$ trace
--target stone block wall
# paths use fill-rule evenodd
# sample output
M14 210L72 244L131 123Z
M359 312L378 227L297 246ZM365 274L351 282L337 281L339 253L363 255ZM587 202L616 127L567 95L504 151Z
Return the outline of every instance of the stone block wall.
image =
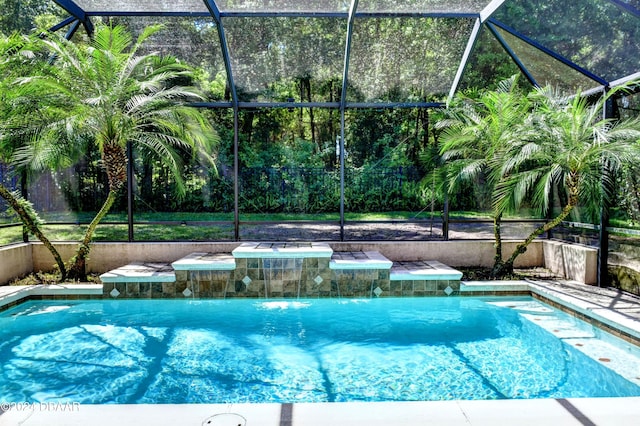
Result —
M302 297L325 297L330 296L331 286L331 272L328 258L288 258L276 259L242 258L236 260L236 265L232 295L227 291L227 297L289 298Z
M220 271L176 271L176 285L173 297L213 298L225 298L232 289L229 284L233 282L234 272L226 270Z
M256 258L236 258L232 269L226 264L219 270L204 268L197 270L175 270L167 263L139 263L127 265L108 274L103 285L103 296L110 298L194 298L198 299L217 298L350 298L448 296L460 294L460 279L452 279L449 275L457 277L460 273L436 262L404 262L398 273L386 265L372 266L369 258L353 260L353 264L335 262L327 257L289 258Z
M431 296L441 296L460 295L460 280L426 280L405 280L391 281L390 286L390 296L399 297L408 296L412 297ZM450 293L445 289L451 288Z
M331 297L361 297L368 298L390 296L390 274L389 270L354 269L352 270L334 270L331 284L332 292Z

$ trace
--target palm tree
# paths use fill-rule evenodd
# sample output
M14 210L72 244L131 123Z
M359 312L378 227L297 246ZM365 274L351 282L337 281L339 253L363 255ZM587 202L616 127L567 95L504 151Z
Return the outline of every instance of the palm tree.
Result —
M494 208L501 211L508 206L519 206L526 198L545 213L550 207L550 198L555 187L566 192L566 203L556 217L534 230L515 250L502 266L500 273L507 273L513 270L514 261L534 239L558 225L581 203L595 210L613 196L616 176L628 165L636 164L640 159L640 118L618 121L603 118L603 107L608 97L612 96L613 92L593 104L579 94L570 99L559 97L550 87L533 91L531 97L536 107L525 123L519 130L523 138L508 148L501 172L502 178L495 189Z
M501 162L506 149L517 142L520 135L513 131L524 119L530 108L527 98L518 88L518 80L515 76L500 83L497 90L471 95L459 95L445 111L447 118L438 123L437 127L443 129L440 139L441 144L440 153L445 170L444 174L447 193L453 196L459 191L463 183L471 183L483 190L486 196L492 197L495 189L502 179L501 170ZM491 211L495 242L494 266L492 272L493 277L501 270L503 263L501 228L501 222L503 215L511 210L509 205L496 203L492 199L492 207Z
M33 41L27 37L14 34L8 37L0 36L0 88L0 160L7 164L11 163L14 155L19 146L31 137L28 131L24 132L25 127L24 117L31 114L38 107L34 104L21 102L21 93L14 83L18 74L26 69L32 70L37 64ZM65 264L56 248L44 234L41 227L42 222L31 204L17 191L13 191L0 182L0 195L18 216L28 232L36 236L50 252L58 267L60 274L60 281L64 281L67 275Z
M189 68L174 58L153 53L139 54L139 50L145 41L161 28L156 26L147 28L134 43L130 35L120 26L110 27L99 27L89 45L77 45L64 39L42 40L55 59L55 64L48 73L22 79L21 84L44 105L57 108L64 107L67 112L40 129L30 146L22 149L17 157L20 164L35 168L58 167L63 163L77 157L78 150L87 142L95 144L101 155L101 162L108 179L108 194L102 206L89 225L69 267L69 278L86 280L86 260L90 251L90 244L97 226L113 205L119 192L127 180L127 147L131 146L156 157L169 169L175 181L179 196L184 195L185 189L182 178L183 156L187 152L204 156L213 164L213 146L218 140L216 133L200 111L186 104L202 97L194 88L179 86L179 82L191 81L193 74Z

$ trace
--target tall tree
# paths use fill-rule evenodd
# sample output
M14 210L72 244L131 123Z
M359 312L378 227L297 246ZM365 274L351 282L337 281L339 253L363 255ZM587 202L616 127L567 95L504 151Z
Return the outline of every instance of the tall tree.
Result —
M63 19L60 17L56 18L54 15L59 14L63 11L53 2L34 0L0 0L0 11L3 11L0 15L0 31L6 34L17 33L26 34L32 32L38 25L42 25L44 22L37 22L42 19L46 21Z
M529 110L529 104L526 96L518 89L517 76L500 83L497 90L467 95L459 94L454 102L445 112L447 118L441 121L436 126L442 130L439 140L441 144L440 153L444 168L445 188L450 197L455 197L463 184L471 183L483 190L486 197L492 199L496 188L503 178L501 169L505 151L512 145L517 144L522 134L513 131L523 120ZM509 212L511 206L504 203L498 203L492 200L491 209L495 242L495 251L492 275L499 275L504 267L502 247L501 221L504 214Z
M625 168L640 161L640 118L617 121L603 118L604 103L615 93L610 93L592 104L579 94L569 99L560 96L549 87L532 91L531 98L535 105L534 111L529 115L524 125L517 130L523 137L507 148L500 173L502 178L495 189L494 208L501 211L510 206L518 208L525 199L545 212L550 208L550 199L555 187L565 192L567 201L558 215L533 231L515 250L502 266L501 273L512 272L515 259L526 250L529 244L536 238L559 224L580 204L594 211L600 211L600 207L614 196L616 178Z
M86 280L86 261L90 251L90 244L97 226L113 205L119 192L127 181L127 149L129 145L155 157L164 163L174 178L179 196L185 193L182 176L183 164L182 158L186 152L202 156L213 165L214 147L218 139L214 130L198 109L188 106L187 102L203 98L196 89L178 85L191 80L192 70L173 57L151 53L139 55L138 51L147 39L162 28L157 26L146 28L135 42L121 26L97 28L90 45L78 45L63 39L43 39L42 42L56 59L56 65L47 73L22 79L21 84L44 105L66 106L66 114L40 131L29 146L20 150L19 163L34 168L57 167L63 157L74 158L83 143L94 143L101 153L101 163L107 174L109 191L106 200L89 225L69 267L69 278Z
M8 37L0 37L0 160L6 164L11 163L17 150L32 137L29 127L33 126L33 122L27 124L24 119L40 110L36 102L24 102L19 88L15 84L15 80L22 72L31 71L38 68L38 62L33 40L28 37L14 34ZM31 204L23 198L19 191L12 190L0 182L0 195L18 216L28 232L36 236L50 252L58 266L61 281L66 279L66 267L58 251L42 231L42 222ZM36 113L41 118L49 112ZM14 172L23 174L18 168L14 168Z

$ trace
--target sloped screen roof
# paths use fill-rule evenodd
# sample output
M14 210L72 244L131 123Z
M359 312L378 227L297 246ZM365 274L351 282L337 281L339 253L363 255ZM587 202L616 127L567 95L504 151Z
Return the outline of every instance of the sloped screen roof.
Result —
M521 71L533 85L553 85L570 92L592 90L614 85L638 77L640 50L640 2L636 0L420 0L176 0L169 2L150 0L53 0L90 32L94 20L107 16L135 19L147 23L171 20L173 31L157 43L167 49L189 49L200 65L207 66L212 79L223 80L228 88L226 98L223 90L212 101L270 105L286 101L276 97L274 88L295 80L327 88L318 99L304 99L304 94L291 95L296 102L332 106L340 105L353 106L389 105L426 106L440 104L462 87L490 85L510 71ZM178 28L197 27L198 37L184 35Z

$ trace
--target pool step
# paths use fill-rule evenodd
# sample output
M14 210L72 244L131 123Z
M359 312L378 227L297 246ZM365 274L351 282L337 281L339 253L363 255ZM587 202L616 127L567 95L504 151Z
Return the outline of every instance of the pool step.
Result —
M438 261L414 261L410 262L394 262L391 268L390 281L414 280L440 280L459 281L462 277L463 273Z
M115 283L138 282L153 282L157 283L168 282L175 282L176 279L174 269L167 263L135 262L123 266L100 275L100 278L103 283Z
M103 297L119 298L120 296L130 298L162 298L171 293L170 289L175 288L176 278L174 270L168 263L146 262L135 262L123 266L100 275L100 279L103 284Z
M234 256L230 253L211 253L195 252L197 253L192 253L176 261L171 264L174 270L179 271L203 271L207 270L211 271L234 270L236 269L236 262Z
M334 252L331 258L329 265L330 269L335 270L371 270L373 269L388 270L392 267L392 261L391 261L377 251L368 251L366 252Z
M390 274L390 295L395 296L448 296L460 294L460 289L462 273L440 262L431 260L433 261L428 261L394 262Z

